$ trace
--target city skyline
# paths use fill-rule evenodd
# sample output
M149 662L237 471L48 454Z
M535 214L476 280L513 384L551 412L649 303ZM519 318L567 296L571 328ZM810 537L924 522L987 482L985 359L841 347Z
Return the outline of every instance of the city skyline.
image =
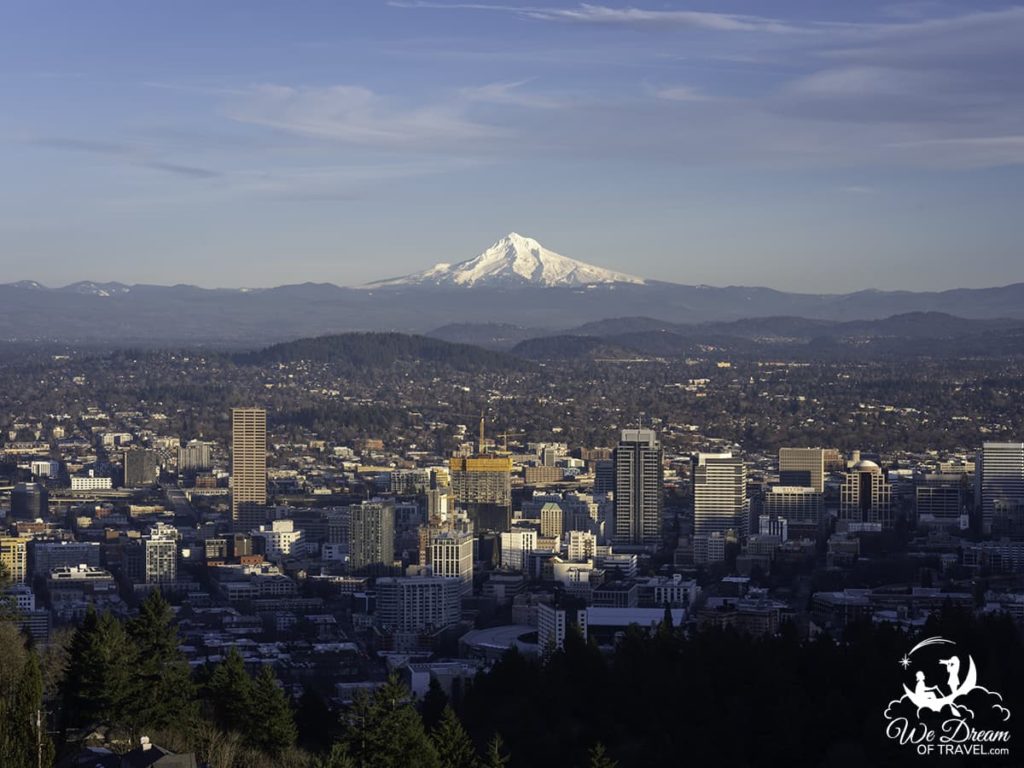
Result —
M319 355L303 341L276 346L277 355L240 362L204 347L15 355L0 370L0 596L6 658L30 667L37 647L67 654L51 710L37 676L17 676L24 715L2 721L22 737L0 744L2 763L54 765L48 751L79 755L98 721L140 733L163 721L173 736L140 741L137 752L175 749L186 763L203 764L210 748L184 730L191 717L208 711L212 734L241 732L245 750L235 766L300 765L361 744L363 731L352 731L353 694L414 700L401 716L424 737L383 763L371 746L361 764L434 768L443 748L428 701L441 697L449 724L465 730L468 755L477 735L500 733L517 765L574 764L599 741L620 767L672 764L680 757L713 764L727 740L749 762L822 762L845 740L884 760L908 750L880 722L888 697L874 687L847 700L851 718L832 718L828 707L870 674L912 678L924 664L909 648L934 643L936 623L963 622L979 659L1000 636L1016 643L993 658L1019 658L1024 564L1024 410L1014 353L989 354L976 345L955 360L908 354L940 346L927 340L900 341L898 362L844 361L825 343L820 358L752 345L735 357L714 342L677 355L570 359L556 352L541 364L512 365L497 355L423 353L398 359L381 336L359 354ZM823 726L782 745L719 715L739 693L773 734L825 711ZM978 709L971 721L1010 734L1004 711L1021 705L1009 697L1001 710ZM799 692L800 711L775 706L779 683ZM701 702L687 715L677 691L697 685ZM989 675L1004 691L1020 690L1013 671ZM600 728L601 718L632 717L628 729ZM657 716L679 723L665 747ZM595 711L593 690L624 706ZM322 719L300 703L321 700ZM534 720L517 729L509 711ZM224 713L224 701L243 702L234 714ZM302 737L314 723L322 738Z
M1018 208L1024 175L1024 5L1011 0L770 1L241 0L157 2L39 0L0 6L0 389L0 767L172 765L211 768L640 768L677 765L901 765L909 759L988 757L1017 766L1024 695L1024 277Z
M542 7L434 2L307 4L299 10L261 3L136 8L122 3L24 5L5 9L0 27L0 94L17 106L0 118L0 157L7 170L0 192L0 260L8 279L260 287L306 281L360 284L471 257L505 231L521 231L574 258L607 268L685 284L756 285L812 292L846 292L865 288L938 289L1003 285L1024 280L1016 239L1015 190L1020 187L1024 121L1018 77L1024 9L1001 3L875 3L823 8L794 1L770 7L740 1L706 6L640 4L627 8L559 2Z

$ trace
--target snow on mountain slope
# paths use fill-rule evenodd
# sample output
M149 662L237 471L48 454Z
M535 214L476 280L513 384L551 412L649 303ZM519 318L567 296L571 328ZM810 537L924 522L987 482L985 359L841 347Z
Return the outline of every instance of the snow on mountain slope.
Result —
M614 283L645 284L645 279L594 266L559 254L545 248L536 240L511 232L476 257L456 264L440 263L427 270L403 277L370 283L369 287L427 285L471 287L478 286L578 286Z

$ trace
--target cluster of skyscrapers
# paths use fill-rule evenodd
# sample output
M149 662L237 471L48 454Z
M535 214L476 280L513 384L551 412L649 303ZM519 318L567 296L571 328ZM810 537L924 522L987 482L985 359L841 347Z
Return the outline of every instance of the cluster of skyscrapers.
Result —
M693 547L696 562L711 562L724 558L724 544L750 535L815 536L823 519L826 478L839 471L837 519L849 530L882 530L892 527L895 515L892 483L878 463L855 453L848 461L835 449L782 447L778 455L778 481L767 485L755 502L749 495L747 463L733 452L699 453L692 457ZM485 450L483 439L474 455L456 455L449 460L446 488L428 488L427 540L420 542L420 565L432 567L434 573L467 580L472 567L472 536L487 533L525 536L528 532L512 527L512 457L506 452ZM605 539L621 552L652 552L662 546L665 453L654 429L625 429L609 460L596 462L595 494L600 484L613 491L613 509ZM236 530L250 531L267 522L266 410L253 407L232 410L231 511ZM977 456L974 493L983 533L1024 526L1024 444L986 442ZM361 569L390 566L394 560L395 512L389 501L375 501L352 507L346 522L350 567ZM926 476L917 488L918 507L924 518L948 524L964 519L966 496L958 474L940 474ZM564 504L550 504L536 511L542 539L587 529L587 509L580 520L567 522ZM183 447L189 466L201 467L210 459L203 443ZM524 553L537 544L524 538L518 545ZM515 552L514 540L502 544Z

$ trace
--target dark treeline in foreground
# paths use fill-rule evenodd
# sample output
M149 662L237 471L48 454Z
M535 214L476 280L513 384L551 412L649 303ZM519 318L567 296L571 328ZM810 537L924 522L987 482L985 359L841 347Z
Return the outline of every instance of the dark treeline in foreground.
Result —
M912 637L888 625L853 625L841 641L824 637L801 643L789 626L776 638L756 638L720 629L685 634L665 623L654 635L630 630L609 655L575 636L543 662L512 653L474 681L459 701L450 702L436 685L419 702L394 678L338 714L310 693L293 706L268 666L252 677L235 651L191 676L179 651L168 605L155 594L146 601L138 617L126 623L91 613L74 634L62 665L44 656L42 678L53 677L51 701L45 701L39 659L4 633L0 659L4 663L0 701L0 765L17 768L37 765L37 748L43 744L43 764L50 765L52 754L71 751L82 732L105 733L109 741L127 746L144 734L168 749L191 751L212 768L258 768L265 766L324 768L478 768L550 766L588 768L692 765L861 767L930 764L886 737L883 712L906 678L897 661L921 638L937 635L956 641L977 663L982 683L1000 691L1014 718L1024 711L1024 645L1014 621L1002 614L978 618L947 608ZM36 712L49 709L55 744L35 730ZM1009 762L988 758L987 766L1018 765L1015 746ZM965 765L947 756L942 765Z
M665 627L651 638L639 631L628 632L610 656L570 635L565 649L541 666L513 653L476 681L460 710L468 731L477 738L498 727L511 753L511 766L579 766L587 749L599 742L618 766L820 766L828 768L930 764L886 738L883 713L889 701L899 696L906 675L897 662L921 638L939 635L954 640L974 657L983 680L1002 693L1014 717L1024 710L1024 649L1017 626L1005 615L977 618L950 608L937 615L914 637L888 625L854 624L840 641L825 636L802 643L788 625L777 638L755 638L728 630L711 629L686 636ZM1007 763L990 757L988 765L1020 765L1020 753ZM944 758L943 766L961 765L956 758Z

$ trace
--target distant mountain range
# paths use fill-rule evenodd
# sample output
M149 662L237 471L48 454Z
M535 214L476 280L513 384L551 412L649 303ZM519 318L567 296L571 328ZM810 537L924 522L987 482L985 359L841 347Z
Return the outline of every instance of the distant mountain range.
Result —
M529 338L554 334L602 336L609 330L627 328L626 332L664 331L680 337L722 333L734 338L834 337L888 332L893 326L856 325L902 315L903 333L920 338L941 338L935 326L956 328L963 318L977 320L1024 320L1024 283L984 289L955 289L941 292L863 291L847 294L802 294L755 287L714 287L647 280L587 264L549 251L534 240L512 233L473 258L453 264L441 264L420 273L354 288L324 283L306 283L263 289L206 289L188 285L165 286L83 282L52 289L32 280L0 285L0 340L48 340L126 345L213 344L249 347L291 339L352 331L388 330L421 333L496 348L508 348ZM739 323L733 328L709 325Z
M453 324L436 329L428 335L454 343L473 344L535 360L586 358L633 358L639 356L673 357L704 354L713 349L723 355L756 354L762 357L776 354L785 359L814 358L846 359L921 356L937 357L1024 356L1024 319L969 319L936 312L902 314L879 320L851 321L832 321L792 317L772 317L693 324L674 324L648 317L624 317L591 322L572 329L539 333L534 329L492 324Z

